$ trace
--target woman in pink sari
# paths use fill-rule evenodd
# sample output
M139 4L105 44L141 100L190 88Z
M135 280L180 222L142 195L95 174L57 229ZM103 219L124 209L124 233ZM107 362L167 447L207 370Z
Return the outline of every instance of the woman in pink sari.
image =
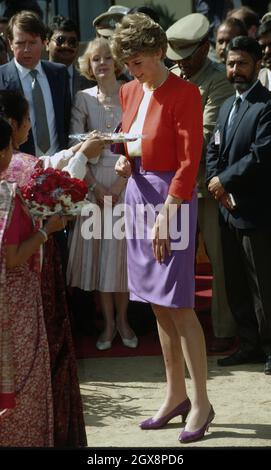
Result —
M45 325L48 339L50 356L54 419L54 447L81 447L87 445L81 398L77 373L77 368L66 298L65 287L59 250L54 238L50 237L44 247L44 255L41 276L41 290ZM99 139L93 138L70 149L60 152L52 157L42 157L38 159L30 155L15 151L10 166L2 175L8 181L15 182L20 186L24 185L28 180L36 165L53 166L67 171L73 176L83 178L87 159L98 154L105 144ZM27 137L30 125L28 119L28 103L22 95L9 90L0 90L0 106L11 123L12 131L13 148L17 150Z
M12 156L11 127L4 119L0 117L0 229L1 267L0 276L1 280L0 317L1 335L4 341L1 345L0 405L1 409L0 422L0 446L7 447L46 447L53 446L53 411L49 352L43 314L40 287L40 277L37 269L36 254L40 247L51 233L62 229L66 222L65 218L55 215L48 219L43 230L35 230L31 216L14 184L2 179L2 174L9 164ZM25 120L25 126L30 127Z

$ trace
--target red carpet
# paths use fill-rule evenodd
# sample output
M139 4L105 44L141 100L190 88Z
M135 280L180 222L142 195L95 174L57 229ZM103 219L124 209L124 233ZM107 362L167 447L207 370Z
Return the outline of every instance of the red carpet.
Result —
M113 343L112 348L106 351L100 351L95 347L95 343L98 337L85 336L77 339L76 342L76 350L77 358L96 357L122 357L148 355L157 355L161 354L161 350L159 341L156 330L144 335L139 336L139 346L135 349L128 348L123 345L119 336L116 337Z
M139 344L137 348L133 349L123 346L121 339L119 335L115 338L111 349L106 351L100 351L96 349L95 344L99 333L96 330L95 334L86 336L82 335L76 337L75 341L77 358L100 357L111 357L151 355L156 355L161 354L161 350L157 333L154 317L149 306L141 303L131 303L132 305L128 313L130 323L137 333L139 338ZM196 283L196 292L195 301L197 314L203 328L208 349L208 347L213 338L210 310L212 290L211 291L212 276L209 264L202 264L197 266ZM101 323L99 317L97 322Z

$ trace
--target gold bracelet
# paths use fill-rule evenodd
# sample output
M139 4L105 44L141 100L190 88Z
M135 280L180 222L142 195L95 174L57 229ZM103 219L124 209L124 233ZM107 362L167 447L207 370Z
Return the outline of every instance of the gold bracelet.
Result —
M44 241L45 243L48 239L48 235L46 231L44 229L40 228L39 230L38 228L38 232L39 232L43 235L44 239Z

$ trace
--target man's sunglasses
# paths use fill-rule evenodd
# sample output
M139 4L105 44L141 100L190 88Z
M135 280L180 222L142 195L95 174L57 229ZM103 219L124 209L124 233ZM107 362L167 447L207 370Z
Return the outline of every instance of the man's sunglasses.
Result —
M57 46L57 47L61 47L62 45L66 43L69 47L74 48L75 48L78 46L78 42L77 38L69 37L62 35L59 36L50 38L53 40Z

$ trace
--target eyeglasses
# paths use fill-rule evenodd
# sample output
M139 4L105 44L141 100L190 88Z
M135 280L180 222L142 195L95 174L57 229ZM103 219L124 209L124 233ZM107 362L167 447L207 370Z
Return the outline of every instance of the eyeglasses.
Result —
M55 43L57 47L61 47L62 45L66 43L69 47L74 48L75 48L78 46L78 42L77 38L73 37L69 37L62 35L59 36L50 38L55 42Z

